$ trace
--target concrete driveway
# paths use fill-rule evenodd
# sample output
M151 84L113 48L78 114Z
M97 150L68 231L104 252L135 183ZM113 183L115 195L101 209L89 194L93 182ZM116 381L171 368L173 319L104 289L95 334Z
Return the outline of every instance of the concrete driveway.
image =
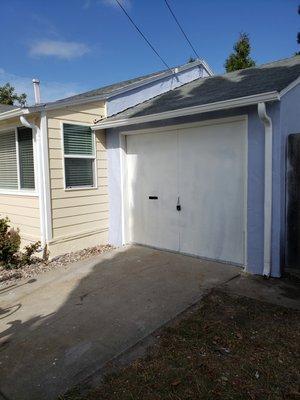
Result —
M210 289L231 279L241 272L238 268L182 255L135 246L104 254L91 260L77 263L67 270L54 271L40 275L35 281L23 282L16 287L0 287L0 392L4 399L17 400L53 399L93 373L111 359L129 348L196 302Z

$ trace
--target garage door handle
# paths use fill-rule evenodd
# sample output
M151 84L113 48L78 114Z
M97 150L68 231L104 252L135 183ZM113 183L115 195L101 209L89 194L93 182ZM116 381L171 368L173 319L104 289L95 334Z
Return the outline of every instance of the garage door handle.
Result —
M178 195L177 206L176 207L177 211L181 211L180 198Z

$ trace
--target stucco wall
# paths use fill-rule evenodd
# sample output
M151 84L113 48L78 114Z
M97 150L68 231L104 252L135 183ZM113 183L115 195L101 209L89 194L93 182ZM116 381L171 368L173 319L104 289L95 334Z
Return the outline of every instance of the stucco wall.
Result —
M260 274L263 272L264 226L264 127L257 114L257 106L252 106L238 109L177 118L176 119L118 128L107 130L107 140L108 154L111 149L125 148L124 144L120 142L122 137L120 134L130 130L130 131L169 125L201 121L209 119L223 118L240 115L248 115L248 160L247 195L247 263L246 267L247 271L256 274ZM272 239L272 276L280 276L279 243L280 230L276 229L280 218L280 198L279 194L280 188L279 173L280 165L278 155L280 150L279 103L272 103L266 109L273 119L274 129L273 174L273 199L275 198L273 213L273 219L277 222L273 224ZM118 156L112 158L113 164L109 163L109 188L110 210L110 231L109 238L111 243L119 245L122 244L122 234L121 225L122 207L121 190L122 184L120 174L120 160L122 156L122 151ZM112 178L110 177L113 170Z
M199 65L186 70L176 74L176 76L172 75L132 90L126 93L121 94L111 98L107 100L107 116L113 115L153 97L166 92L193 80L200 78L207 75L207 73L201 65Z
M100 131L96 133L97 180L97 188L64 190L64 172L62 132L61 129L63 122L72 123L81 123L92 124L94 119L99 117L105 114L104 103L96 103L61 109L47 113L50 175L52 227L52 234L53 238L50 242L50 253L52 257L62 253L107 242L108 238L108 201L107 178L107 163L105 137L104 132Z

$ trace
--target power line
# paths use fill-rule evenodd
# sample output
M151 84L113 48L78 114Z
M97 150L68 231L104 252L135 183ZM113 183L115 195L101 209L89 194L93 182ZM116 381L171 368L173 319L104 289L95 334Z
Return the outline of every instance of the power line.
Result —
M200 58L194 47L188 37L178 20L173 11L170 5L167 0L164 0L166 5L168 8L175 21L180 29L182 33L192 49L198 59Z
M166 67L173 73L173 71L171 68L160 55L156 49L154 47L143 33L135 23L126 10L120 2L119 0L115 0L124 13L128 18L129 20L138 32L146 42L153 51L159 58Z

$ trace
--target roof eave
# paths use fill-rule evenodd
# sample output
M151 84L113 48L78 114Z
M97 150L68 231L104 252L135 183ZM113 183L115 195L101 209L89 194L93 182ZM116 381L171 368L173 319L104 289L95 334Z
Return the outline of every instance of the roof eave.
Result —
M28 112L30 111L26 108L19 108L15 109L0 113L0 121L1 121L12 118L18 117L22 115L30 113Z
M92 130L105 129L137 124L161 120L164 120L178 117L215 111L248 106L262 102L267 102L280 100L280 96L277 91L273 91L260 94L243 97L196 106L188 107L159 113L136 117L122 119L111 121L104 121L92 126Z

